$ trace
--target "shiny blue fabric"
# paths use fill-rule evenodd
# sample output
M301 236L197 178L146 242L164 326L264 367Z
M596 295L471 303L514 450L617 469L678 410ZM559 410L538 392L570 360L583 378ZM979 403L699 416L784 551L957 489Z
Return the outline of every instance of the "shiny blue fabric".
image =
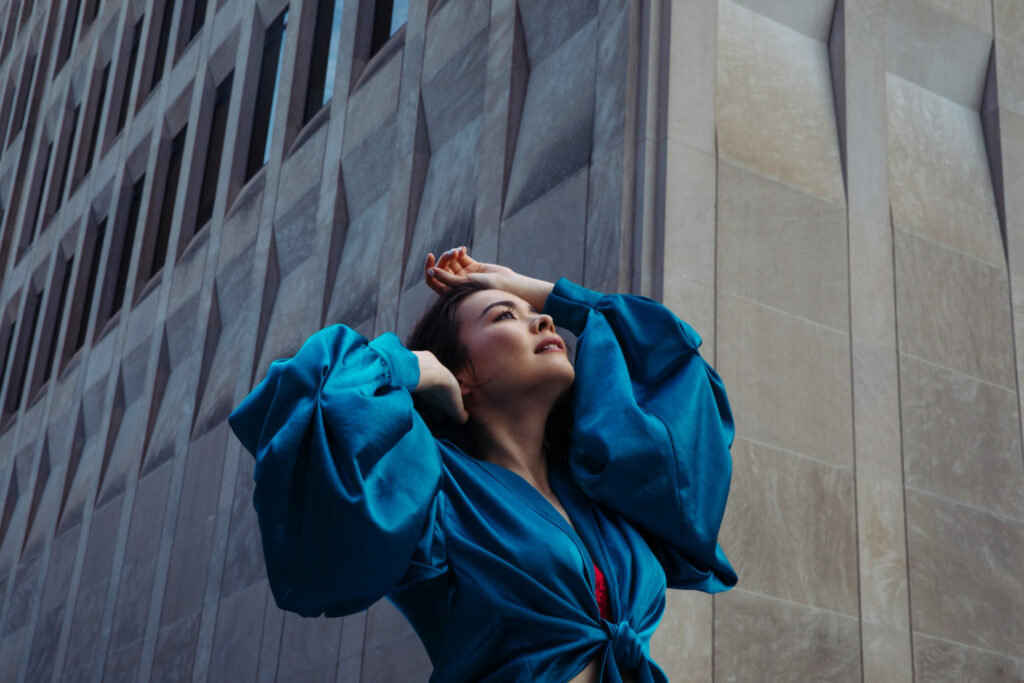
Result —
M313 334L293 358L274 361L265 378L228 418L233 431L256 459L254 496L271 590L279 607L307 616L341 616L361 611L385 596L409 619L435 666L431 681L567 681L598 657L602 681L621 682L620 670L631 670L637 683L666 682L664 671L649 657L649 641L664 612L666 587L716 592L727 590L738 580L717 540L729 490L734 423L722 380L697 352L702 340L695 330L654 299L632 295L603 295L561 278L543 307L559 325L578 335L572 403L574 418L568 463L549 462L550 484L573 522L571 526L541 493L512 470L471 457L446 439L435 439L413 406L411 392L420 380L417 358L390 332L371 341L342 324ZM592 560L606 574L613 621L599 617Z

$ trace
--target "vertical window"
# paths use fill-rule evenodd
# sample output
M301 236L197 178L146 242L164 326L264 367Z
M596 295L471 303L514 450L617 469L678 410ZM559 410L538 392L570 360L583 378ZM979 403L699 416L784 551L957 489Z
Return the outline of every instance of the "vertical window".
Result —
M70 0L66 9L60 42L58 52L55 74L59 72L68 59L70 55L81 6L81 0Z
M286 8L271 24L266 30L249 149L248 161L246 166L245 179L247 181L266 164L269 158L279 79L280 67L286 30L288 10Z
M16 100L11 129L7 139L8 148L13 140L21 130L23 125L27 106L30 86L36 63L36 54L32 54L27 56L24 63Z
M51 376L54 363L61 324L70 288L70 283L74 262L73 254L64 261L60 289L58 294L57 309L50 336L44 369L39 385L45 384Z
M116 131L119 133L125 125L131 93L131 87L134 75L142 31L144 16L141 16L134 25L132 40L124 83L120 108Z
M152 79L150 85L150 92L154 89L162 78L166 60L166 54L169 42L169 35L171 27L175 3L175 0L165 0L158 37Z
M211 219L216 198L217 186L232 86L233 76L232 70L217 87L207 147L195 228L195 233Z
M128 280L128 271L130 267L133 245L139 219L145 180L144 173L132 186L127 218L124 228L121 250L114 285L112 302L108 319L118 312L122 307L125 298Z
M42 169L37 181L34 207L30 221L25 228L31 231L31 236L30 242L35 238L41 213L43 194L46 184L49 171L53 145L52 141L47 144L45 155L41 162L36 163L42 163Z
M370 55L374 54L407 22L408 8L408 0L375 0L375 8L371 42Z
M89 173L93 164L107 91L111 63L108 62L103 69L100 80L95 106L89 141L87 148L83 176Z
M21 399L27 374L29 357L31 350L31 346L39 320L43 293L40 289L32 291L26 305L22 320L21 332L12 367L14 373L11 378L4 404L4 416L18 412L21 406Z
M106 230L107 220L105 217L95 228L88 274L84 286L84 300L81 306L74 309L72 315L76 317L74 338L74 345L66 355L69 359L76 352L84 346L87 333L87 329L99 274L99 269Z
M54 203L54 209L55 211L61 207L69 169L71 165L71 155L75 143L81 105L76 105L71 114L67 140L64 151L63 160L59 167L60 169L60 178L57 189L57 193Z
M171 229L187 131L187 125L172 139L169 159L166 174L166 181L152 257L147 276L151 277L162 268L166 260L167 248Z
M207 0L193 0L193 8L188 37L188 43L195 37L204 24L207 10Z
M319 0L314 28L312 51L303 122L308 122L313 115L332 98L340 39L340 31L344 0Z

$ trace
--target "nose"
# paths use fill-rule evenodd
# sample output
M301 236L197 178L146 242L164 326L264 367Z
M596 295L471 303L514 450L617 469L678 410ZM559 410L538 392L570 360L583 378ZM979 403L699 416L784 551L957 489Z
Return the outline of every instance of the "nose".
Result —
M545 329L554 330L553 318L548 314L538 314L534 320L534 329L539 332L545 330Z

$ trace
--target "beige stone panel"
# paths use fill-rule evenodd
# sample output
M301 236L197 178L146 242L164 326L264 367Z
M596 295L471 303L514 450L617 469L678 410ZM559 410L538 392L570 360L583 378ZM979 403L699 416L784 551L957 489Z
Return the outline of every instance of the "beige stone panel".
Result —
M693 280L675 271L665 270L663 277L663 292L662 303L670 309L680 318L688 323L700 334L702 341L699 351L702 357L713 366L715 365L715 290L713 286ZM727 377L722 377L723 381L727 382Z
M848 43L852 40L861 42L871 48L880 50L884 48L885 25L888 0L845 0L843 11L844 40Z
M1022 454L1016 392L901 354L900 379L905 481L907 485L1024 521L1024 460Z
M720 291L718 299L717 362L723 377L729 377L729 395L739 434L747 438L844 467L852 466L852 439L850 349L848 335Z
M715 680L733 683L804 683L808 681L827 681L837 683L861 681L860 652L860 639L857 619L802 605L774 599L737 589L715 597Z
M1001 146L1004 177L1004 198L1007 228L1008 258L1011 274L1016 279L1024 266L1024 117L1004 108L999 108L999 134ZM1016 287L1015 300L1024 300L1024 287Z
M899 480L884 480L862 475L858 462L857 488L856 495L857 501L860 596L861 615L864 620L892 628L909 631L909 611L903 487Z
M669 46L667 135L669 140L680 142L712 155L716 153L715 130L715 75L717 0L683 0L671 4L671 37Z
M1009 301L1009 289L1005 268L981 262L897 227L893 232L896 267L896 296L900 351L1014 390L1015 381Z
M985 649L1016 658L1024 658L1024 558L1024 524L913 489L907 489L906 496L912 624L915 632Z
M999 106L1009 109L1020 115L1024 115L1024 44L1002 39L996 41L996 60Z
M857 547L853 472L847 469L825 464L737 437L732 447L733 469L730 498L720 533L723 547L738 575L743 589L854 616L858 613L857 578Z
M925 4L950 15L961 22L988 33L992 33L992 11L991 0L918 0ZM901 0L906 2L911 0Z
M887 77L889 132L889 164L893 222L898 227L914 231L952 248L993 264L1004 263L1004 257L980 114L890 73Z
M715 282L716 180L716 158L687 145L668 140L666 152L665 232L664 267L711 285Z
M851 332L855 339L879 346L894 348L896 339L895 320L895 287L892 254L892 229L888 223L882 223L850 211L849 218L850 283L850 310Z
M1008 657L991 652L918 634L914 634L915 669L920 680L935 683L959 683L966 681L1012 683L1024 683L1024 660Z
M782 2L775 0L734 0L736 4L744 6L779 23L787 26L823 43L828 41L836 0L789 0Z
M838 330L847 330L849 325L846 237L846 213L842 208L722 160L719 164L718 221L718 288Z
M347 156L367 134L390 114L396 111L398 104L404 50L399 50L387 57L384 65L371 64L373 71L361 77L365 80L348 99L347 106L346 127L343 144L343 156Z
M1024 4L1018 0L994 0L995 31L998 38L1003 38L1024 44Z
M871 623L865 620L861 624L861 631L863 651L863 683L912 683L913 679L911 640L909 632L905 629L900 629Z
M903 475L901 448L901 426L900 422L897 353L893 346L880 346L854 338L852 344L855 447L858 479L867 478L901 482Z
M840 206L845 206L845 201L828 53L825 44L727 0L721 0L718 9L719 15L716 108L719 155L739 164Z
M667 590L666 595L666 611L651 641L651 655L667 675L670 681L712 681L712 596L698 591L678 590Z

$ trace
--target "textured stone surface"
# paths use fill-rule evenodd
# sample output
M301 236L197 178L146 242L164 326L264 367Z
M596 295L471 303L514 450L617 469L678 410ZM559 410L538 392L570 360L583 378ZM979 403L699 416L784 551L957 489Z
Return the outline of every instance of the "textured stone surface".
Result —
M1024 660L1011 658L988 651L974 648L922 635L916 634L914 638L915 670L920 680L934 681L938 683L952 683L956 681L1001 681L1019 683L1024 680Z
M759 596L741 589L735 589L715 599L715 678L728 681L850 681L860 681L859 638L857 619L784 601Z
M752 440L843 467L850 467L852 460L852 430L850 408L849 344L846 335L794 317L724 292L718 292L717 367L729 387L730 404L734 414L745 417L737 421L737 433Z
M852 616L858 614L856 526L852 472L737 438L733 446L734 474L720 541L747 590Z
M912 621L915 632L981 648L1019 659L1024 658L1024 577L1018 569L1024 560L1024 522L1011 520L928 494L908 489L906 495Z
M718 168L718 287L723 291L757 301L768 306L840 331L849 328L846 238L846 217L840 208L726 162L720 162ZM780 263L786 263L786 269L777 268Z
M718 150L722 157L837 205L844 206L845 201L828 53L825 44L727 0L721 0L718 9L719 22L716 107L718 131Z
M1007 388L1014 388L1013 352L1009 333L1011 328L1005 268L984 263L898 228L894 231L897 306L900 351Z

